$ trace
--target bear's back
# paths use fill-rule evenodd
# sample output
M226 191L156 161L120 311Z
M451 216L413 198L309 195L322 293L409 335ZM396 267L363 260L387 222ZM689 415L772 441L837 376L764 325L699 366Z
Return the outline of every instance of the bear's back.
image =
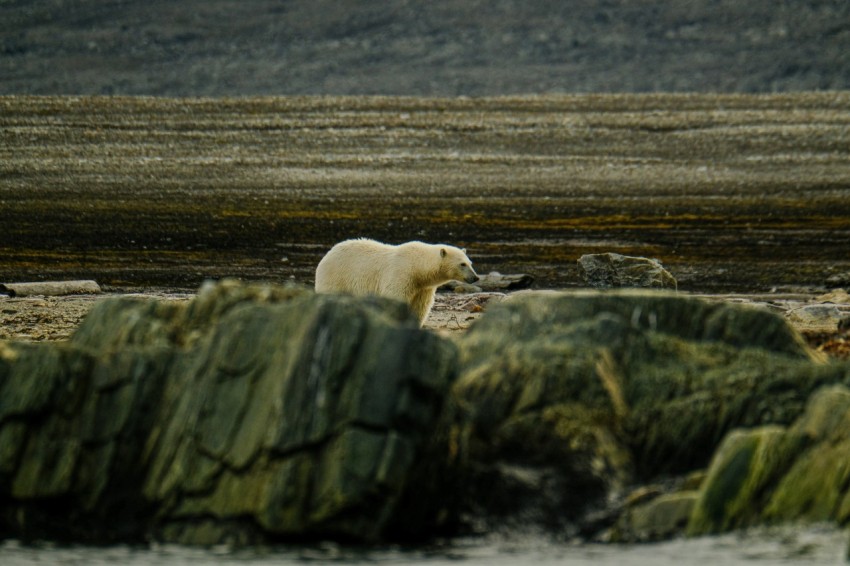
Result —
M324 256L317 267L316 273L315 290L320 293L349 293L357 295L380 294L381 278L389 257L394 253L395 247L368 239L353 239L338 243Z

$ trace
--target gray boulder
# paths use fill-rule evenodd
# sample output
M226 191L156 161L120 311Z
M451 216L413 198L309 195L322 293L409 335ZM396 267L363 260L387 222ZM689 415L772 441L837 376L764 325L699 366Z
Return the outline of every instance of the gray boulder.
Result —
M601 254L587 254L580 257L578 263L582 278L589 287L600 289L626 287L641 288L677 289L677 281L661 264L658 260L640 257L632 257L614 253L605 253Z

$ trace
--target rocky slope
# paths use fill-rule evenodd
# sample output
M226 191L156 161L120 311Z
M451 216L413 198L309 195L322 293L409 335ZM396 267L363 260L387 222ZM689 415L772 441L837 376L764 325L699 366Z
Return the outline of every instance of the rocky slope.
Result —
M167 2L17 0L0 3L0 93L153 95L160 96L221 96L299 94L483 95L558 92L767 92L850 88L850 5L843 0L741 1L694 0L678 3L657 1L599 0L524 2L517 0L490 2L480 0L419 2L408 0L342 4L329 0L255 0L247 4L232 0Z

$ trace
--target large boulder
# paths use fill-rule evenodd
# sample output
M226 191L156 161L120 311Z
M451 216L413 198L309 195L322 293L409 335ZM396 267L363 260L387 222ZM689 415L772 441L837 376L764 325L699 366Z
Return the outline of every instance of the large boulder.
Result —
M601 527L590 523L625 493L628 486L705 467L725 435L739 426L788 425L800 415L812 390L845 378L847 368L822 364L785 320L769 311L660 292L619 291L615 292L539 293L517 295L492 307L458 342L461 354L461 372L452 389L443 428L448 475L457 482L454 493L455 515L476 529L514 522L577 530ZM681 524L684 511L694 502L693 495L666 502L675 515L671 524Z
M322 537L368 541L378 540L400 518L398 504L421 458L456 368L456 349L451 343L421 329L402 303L314 294L303 290L226 283L207 287L188 306L122 298L98 303L69 344L5 344L0 351L0 495L3 501L0 535L92 541L158 539L176 542L208 544Z

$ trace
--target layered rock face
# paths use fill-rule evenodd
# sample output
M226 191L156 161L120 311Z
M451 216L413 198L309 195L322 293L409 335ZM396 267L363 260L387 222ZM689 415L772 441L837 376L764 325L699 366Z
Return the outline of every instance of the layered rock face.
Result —
M188 543L246 542L314 536L371 540L381 536L435 421L456 362L455 347L420 329L401 304L317 295L304 291L225 284L205 289L188 307L122 299L108 300L96 306L70 343L61 346L5 344L0 369L0 451L3 455L0 488L4 501L3 531L14 536L96 541L155 538Z
M610 540L645 540L681 533L713 532L770 520L847 520L846 439L850 366L819 360L783 320L769 311L657 292L519 293L493 306L465 333L450 340L420 328L403 303L316 294L304 289L228 283L205 286L189 304L109 298L98 304L69 342L54 344L0 343L0 536L97 542L158 540L194 544L247 544L324 538L345 541L423 540L432 536L508 528L542 529L563 535ZM822 479L832 486L827 494L817 489Z

